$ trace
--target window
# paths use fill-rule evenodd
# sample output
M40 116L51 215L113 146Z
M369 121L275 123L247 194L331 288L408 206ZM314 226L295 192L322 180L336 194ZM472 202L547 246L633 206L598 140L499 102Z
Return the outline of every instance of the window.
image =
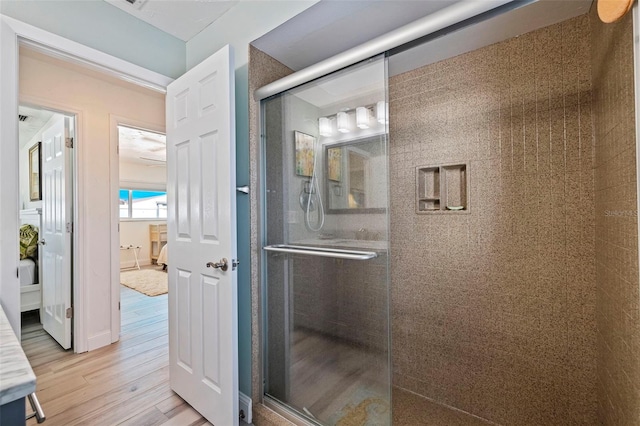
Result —
M158 191L139 190L129 189L120 189L119 196L119 202L120 218L145 219L167 218L167 199L166 192Z

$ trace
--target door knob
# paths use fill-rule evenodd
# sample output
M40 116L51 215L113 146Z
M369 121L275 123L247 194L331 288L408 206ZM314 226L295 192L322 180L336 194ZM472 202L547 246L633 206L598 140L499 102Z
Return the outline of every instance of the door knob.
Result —
M45 239L42 239L38 241L38 244L42 245L46 245L46 243Z
M219 262L208 262L206 265L207 269L208 268L220 269L222 272L227 271L228 267L228 261L226 258L222 258Z

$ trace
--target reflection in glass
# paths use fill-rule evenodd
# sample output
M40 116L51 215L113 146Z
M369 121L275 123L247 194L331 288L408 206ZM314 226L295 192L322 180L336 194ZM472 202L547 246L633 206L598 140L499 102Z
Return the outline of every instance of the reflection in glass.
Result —
M328 213L364 213L384 209L387 203L387 190L380 184L386 184L387 178L387 162L385 146L385 139L379 136L325 146L326 196L328 203Z
M265 251L263 260L264 288L264 396L266 402L292 411L312 424L331 425L355 424L383 426L391 424L389 339L388 220L387 127L376 120L373 112L379 100L386 104L386 61L381 56L262 101L264 185L263 244L315 247L327 250L357 250L374 252L375 256L362 260L312 256L310 252L284 253Z

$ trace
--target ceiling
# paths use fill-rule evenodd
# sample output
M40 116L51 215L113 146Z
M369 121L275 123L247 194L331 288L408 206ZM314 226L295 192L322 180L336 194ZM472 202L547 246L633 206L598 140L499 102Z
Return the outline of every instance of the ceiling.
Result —
M426 1L404 0L381 0L377 1L363 0L340 1L325 0L317 3L263 36L252 42L253 46L275 58L283 64L296 71L342 52L448 6L460 0L440 0Z
M444 0L424 1L404 0L354 1L323 0L253 42L253 46L273 57L296 72L335 55L460 1L456 0ZM532 3L447 34L403 53L392 56L389 62L389 74L393 75L473 50L589 12L593 0L537 0Z
M25 121L19 121L19 145L21 149L36 135L51 118L55 113L47 110L23 106L19 106L19 115L27 117Z
M121 162L125 162L150 166L166 166L166 136L162 134L134 128L122 126L118 126L119 134L119 156Z
M188 41L196 35L238 3L238 1L220 0L137 0L132 4L127 0L103 0L108 3L183 41Z
M165 135L144 130L121 126L118 126L119 134L119 153L120 161L125 162L144 165L152 167L166 166L166 139ZM20 105L19 108L19 114L27 117L26 121L19 121L19 142L21 148L25 147L42 129L54 115L59 115L58 113L38 108L34 108Z

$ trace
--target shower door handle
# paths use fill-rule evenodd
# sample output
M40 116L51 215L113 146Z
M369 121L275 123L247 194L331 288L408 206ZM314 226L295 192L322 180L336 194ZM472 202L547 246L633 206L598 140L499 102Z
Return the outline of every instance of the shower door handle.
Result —
M262 247L266 251L314 256L353 260L366 260L376 258L378 253L374 252L338 249L319 247L304 246L281 244Z

